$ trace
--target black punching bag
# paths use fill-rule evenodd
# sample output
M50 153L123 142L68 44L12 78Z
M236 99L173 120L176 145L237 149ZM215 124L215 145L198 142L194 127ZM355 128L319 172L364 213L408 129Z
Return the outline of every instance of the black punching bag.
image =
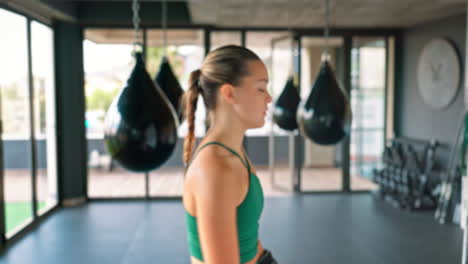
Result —
M282 92L276 101L274 105L273 117L273 121L282 129L291 131L295 130L298 126L296 119L297 109L300 102L300 97L298 91L297 85L295 84L293 76L289 77L285 86Z
M301 134L307 137L316 143L322 145L329 145L338 143L341 140L349 133L351 125L351 111L349 102L344 92L339 86L335 78L335 75L328 61L324 60L321 65L320 71L312 87L312 89L307 99L301 102L297 115L297 120Z
M155 81L164 92L174 108L176 110L179 121L182 122L183 116L183 111L181 101L182 96L184 92L179 83L174 73L173 72L168 60L167 57L164 56L161 62L159 71L156 76Z
M104 131L105 135L104 139L106 147L112 158L118 162L121 166L129 170L137 172L146 172L157 168L167 161L173 151L177 141L177 132L178 122L175 111L166 96L159 87L157 87L150 77L145 68L144 62L141 53L136 53L136 64L128 80L126 85L112 103L107 113L104 126Z

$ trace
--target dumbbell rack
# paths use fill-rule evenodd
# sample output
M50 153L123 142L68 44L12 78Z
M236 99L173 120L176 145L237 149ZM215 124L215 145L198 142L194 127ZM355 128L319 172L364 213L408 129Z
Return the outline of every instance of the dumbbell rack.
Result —
M434 196L429 184L429 180L430 176L433 172L435 160L435 152L439 143L434 140L428 141L406 138L393 138L385 147L382 159L383 161L383 169L373 169L373 181L379 185L379 189L374 194L395 206L402 209L414 210L417 209L435 209L438 199Z

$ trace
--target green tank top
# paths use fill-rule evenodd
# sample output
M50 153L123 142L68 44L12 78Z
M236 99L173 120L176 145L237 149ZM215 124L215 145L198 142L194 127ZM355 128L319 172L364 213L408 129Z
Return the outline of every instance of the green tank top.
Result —
M253 259L257 255L259 221L263 208L264 198L262 188L258 177L250 171L250 166L246 159L244 160L235 151L224 145L218 142L209 142L198 149L197 153L203 148L212 144L220 145L238 157L247 168L249 176L249 185L247 194L244 200L237 208L237 221L238 237L241 263L245 263ZM187 234L190 255L204 262L197 226L197 219L186 211L185 212L185 219L188 233Z

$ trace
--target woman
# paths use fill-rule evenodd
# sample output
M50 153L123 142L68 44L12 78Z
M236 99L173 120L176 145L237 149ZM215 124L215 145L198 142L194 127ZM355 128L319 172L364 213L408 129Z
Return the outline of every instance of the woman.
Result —
M185 210L189 246L192 264L237 264L241 263L254 264L277 264L268 250L264 249L258 238L258 223L263 207L263 192L255 171L242 146L246 129L263 127L268 105L272 100L267 90L268 74L264 64L255 53L245 48L230 45L218 48L207 55L200 69L192 72L190 78L190 88L184 95L185 116L189 131L184 143L184 160L186 168L183 197L183 203ZM194 152L194 119L199 94L201 94L209 114L210 128L198 147Z

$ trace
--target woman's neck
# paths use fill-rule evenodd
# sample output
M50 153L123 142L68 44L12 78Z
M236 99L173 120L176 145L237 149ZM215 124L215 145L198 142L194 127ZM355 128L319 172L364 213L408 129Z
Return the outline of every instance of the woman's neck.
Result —
M241 129L238 125L237 127L233 126L229 127L230 126L214 126L210 128L205 137L205 140L210 141L218 141L224 144L233 149L239 153L242 153L243 148L243 144L245 129Z

